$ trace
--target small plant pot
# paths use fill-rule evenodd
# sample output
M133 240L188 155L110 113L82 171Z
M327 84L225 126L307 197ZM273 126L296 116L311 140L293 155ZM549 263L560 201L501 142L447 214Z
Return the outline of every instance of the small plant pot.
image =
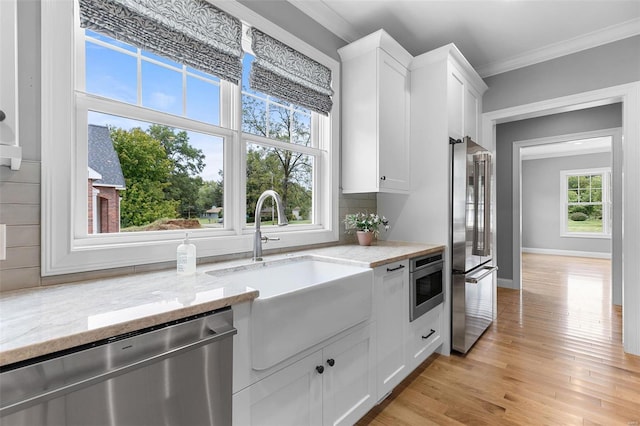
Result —
M356 233L359 245L364 246L370 246L373 240L373 232L357 231Z

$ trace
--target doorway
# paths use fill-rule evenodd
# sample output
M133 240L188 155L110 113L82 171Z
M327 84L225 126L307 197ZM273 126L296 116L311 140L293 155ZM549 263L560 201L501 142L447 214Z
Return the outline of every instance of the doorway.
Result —
M489 112L482 114L482 127L483 139L495 153L496 124L555 114L562 112L573 111L620 102L622 103L622 119L623 123L622 136L624 149L623 170L623 189L622 194L624 201L622 208L623 218L637 217L637 213L640 209L640 194L637 189L640 180L640 110L640 83L635 82L552 99ZM637 284L637 278L640 274L640 262L628 261L622 263L623 325L623 343L625 352L640 356L640 330L637 326L640 316L640 288ZM622 225L623 241L620 255L625 259L640 259L640 247L637 243L640 239L640 221L625 220ZM494 302L497 296L497 289L494 289ZM494 247L496 247L496 236L494 235Z
M611 302L622 306L622 128L595 131L514 142L512 158L513 170L513 275L512 288L522 289L522 250L536 253L566 255L581 257L602 257L608 253L611 259ZM600 216L601 233L572 232L571 226L580 225L571 221L569 212L560 213L564 210L577 210L578 202L568 207L566 189L562 185L561 176L565 179L570 176L572 167L576 176L578 171L596 170L596 164L604 180L609 180L611 190L601 191L594 190L594 202L599 197L605 210ZM527 173L540 179L541 190L551 197L539 208L531 203L523 208L526 191L535 191L535 186L523 180L524 169L523 160L540 160L546 167L536 173ZM542 218L543 225L532 235L532 224L523 220L523 214L537 214L538 219ZM574 156L581 154L601 154L610 152L609 157L586 160ZM542 161L546 159L556 158L563 161ZM606 166L610 167L610 174L606 174ZM536 246L548 248L538 250Z

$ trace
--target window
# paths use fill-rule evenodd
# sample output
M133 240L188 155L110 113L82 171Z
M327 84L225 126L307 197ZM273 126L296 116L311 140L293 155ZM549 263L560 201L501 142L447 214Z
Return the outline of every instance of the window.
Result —
M317 137L312 137L312 112L303 108L250 89L247 71L255 58L249 54L245 54L243 64L242 101L242 118L243 140L245 144L246 172L246 199L247 225L252 226L255 222L255 213L253 209L260 194L266 189L274 189L281 195L290 226L314 224L314 165L321 161L322 151L317 148ZM273 200L269 199L260 214L265 216L267 224L274 225L274 211Z
M87 122L87 132L78 131L78 143L87 145L88 171L99 175L97 179L88 178L90 187L88 223L89 233L138 232L154 230L222 228L224 209L223 165L225 132L220 127L221 80L213 76L89 30L78 29L84 50L79 49L78 56L85 58L78 68L76 89L78 122Z
M249 67L254 58L250 51L244 55L242 81L237 85L175 61L96 32L79 28L76 0L43 0L43 75L49 76L43 83L43 194L43 275L50 275L175 260L175 249L188 229L201 257L252 251L255 202L262 191L275 188L284 199L290 226L276 229L280 240L271 244L275 248L337 241L337 148L339 108L336 104L329 117L250 89L247 83ZM334 87L339 87L339 64L235 2L220 2L220 8L239 18L247 18L287 44L331 69ZM260 213L267 233L274 210L267 202ZM75 10L75 25L70 18Z
M611 172L609 168L582 170L561 171L561 178L562 197L561 210L563 229L563 235L568 236L606 237L611 235Z

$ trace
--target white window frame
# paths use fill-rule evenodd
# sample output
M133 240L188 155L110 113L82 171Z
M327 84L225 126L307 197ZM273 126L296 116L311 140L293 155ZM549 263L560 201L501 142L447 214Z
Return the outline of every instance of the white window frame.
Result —
M605 167L601 168L578 169L570 170L560 170L560 197L561 237L580 238L595 238L610 239L612 234L611 223L612 196L611 191L611 167ZM586 175L602 175L602 232L572 232L568 230L568 218L567 213L569 205L567 194L568 194L568 177L573 176L583 176Z
M89 235L86 228L79 224L86 215L82 202L86 202L86 184L81 177L87 172L76 166L86 162L87 144L77 144L77 135L86 132L86 116L77 112L90 104L92 110L99 106L107 112L127 116L126 105L119 104L117 112L113 111L114 102L92 95L75 95L76 44L80 38L75 36L74 0L41 0L42 144L42 255L41 274L45 276L174 261L176 248L184 236L184 231L164 231L124 234ZM321 152L319 164L314 166L314 179L317 183L314 192L314 225L273 229L281 239L270 243L270 248L283 249L338 241L338 188L340 93L340 79L339 62L314 48L237 2L210 1L219 8L271 35L331 69L333 77L334 105L329 118L319 116L312 120L313 131L317 133ZM220 107L221 123L230 128L220 127L218 136L224 136L225 206L225 230L205 229L192 233L192 240L197 246L198 258L237 253L251 253L253 241L252 229L244 224L245 200L245 168L244 161L245 143L256 138L241 132L241 86L222 82L220 95L228 100ZM180 128L180 124L149 110L139 119ZM291 146L297 152L303 147Z

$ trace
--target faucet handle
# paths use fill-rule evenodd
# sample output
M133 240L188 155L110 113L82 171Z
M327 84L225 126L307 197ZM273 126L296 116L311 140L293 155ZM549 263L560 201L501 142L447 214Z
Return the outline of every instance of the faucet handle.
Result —
M261 236L261 240L265 243L266 243L271 240L272 241L278 241L281 239L278 237L273 237L265 236Z

